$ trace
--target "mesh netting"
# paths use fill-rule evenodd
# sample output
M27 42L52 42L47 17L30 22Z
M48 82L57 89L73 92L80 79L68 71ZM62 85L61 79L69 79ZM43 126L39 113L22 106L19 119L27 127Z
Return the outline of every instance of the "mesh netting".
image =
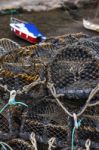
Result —
M32 107L30 104L30 111L28 113L28 118L31 119L35 120L35 121L37 120L41 122L42 123L46 124L50 123L58 125L58 124L64 126L65 126L65 125L67 121L67 120L64 119L64 117L66 117L63 112L56 103L55 100L50 97L45 97L47 98L44 98L39 101L37 100L39 102L34 105L32 101ZM60 119L61 116L61 121Z
M5 85L6 85L9 90L17 90L21 92L26 92L30 90L31 88L32 87L39 83L39 84L36 89L40 88L41 87L40 82L42 80L44 80L44 65L38 60L33 60L31 63L31 65L26 63L27 62L23 63L22 59L21 62L13 62L15 63L10 62L10 60L12 61L12 59L10 59L9 60L9 62L3 62L1 65L2 70L1 68L0 78L1 80L0 79L0 84ZM26 61L26 58L23 59ZM36 91L35 88L34 90ZM33 95L32 92L31 94ZM43 91L43 88L42 89Z
M93 55L97 58L95 59L99 59L99 43L94 41L95 40L97 39L95 38L90 38L88 39L81 39L78 43L78 45L82 45L86 47L91 48L93 51Z
M95 36L90 38L92 40L90 41L97 42L98 44L99 40L99 36Z
M2 63L6 62L9 63L7 62L12 63L22 63L20 64L24 67L25 66L31 66L35 59L35 62L39 61L38 60L42 62L44 64L45 64L51 60L50 58L54 57L58 51L60 47L57 46L53 44L49 43L42 43L44 44L30 46L22 47L18 49L13 51L14 52L10 52L6 54L2 57L0 58L0 62Z
M4 39L0 39L0 56L2 56L7 53L16 49L20 48L20 45L17 43L9 39L3 38Z
M7 52L5 50L4 48L0 46L0 57Z
M9 150L34 150L34 148L32 144L28 141L23 140L18 138L14 139L13 139L7 142L8 143L2 142L0 142L1 146L1 149L4 150L2 149Z
M99 126L99 121L97 117L99 116L99 112L98 110L99 108L98 107L94 107L90 109L87 109L87 112L84 113L82 117L83 120L81 125L79 129L77 131L75 138L76 142L74 142L78 145L82 146L84 145L84 141L87 141L85 140L90 139L92 141L91 144L91 148L94 149L98 149L99 145L98 138L99 140L99 129L98 124ZM94 108L94 112L93 110Z
M99 67L98 44L98 37L90 37L81 33L77 34L65 35L64 36L48 38L47 43L43 43L40 45L28 46L19 48L15 46L8 49L3 46L6 52L0 56L0 111L8 102L8 106L0 113L0 141L2 141L9 145L13 150L27 150L37 150L38 146L37 144L35 149L36 141L40 143L47 144L47 148L44 148L49 150L53 149L53 142L56 149L71 149L72 134L73 134L72 130L75 124L74 112L82 121L80 127L76 131L74 138L74 149L76 150L80 149L85 150L85 143L87 139L91 139L91 149L99 149L99 143L98 141L99 137L99 108L97 104L99 104L98 97L99 99L99 85L97 85L99 82ZM11 94L11 90L16 90L16 98L11 102L12 99L8 99ZM30 139L32 132L34 139ZM29 106L21 105L24 103Z
M76 42L78 42L79 39L84 38L88 38L89 36L82 33L78 33L76 34L68 34L61 36L56 37L52 37L46 40L47 42L51 42L53 44L57 45L61 47L66 46L68 44L72 44Z
M30 143L24 140L20 139L14 139L8 142L8 143L13 150L33 150L33 148Z
M56 144L59 148L60 147L67 143L66 142L68 127L66 124L68 119L64 113L56 103L51 97L46 97L41 100L35 105L30 106L29 111L27 113L23 114L23 122L21 128L21 135L22 139L24 136L27 140L29 134L32 132L34 132L36 135L37 140L42 143L42 142L46 144L48 143L48 141L51 137L55 137L56 139ZM61 117L61 121L60 119ZM23 133L25 134L22 134Z
M82 99L88 97L89 94L92 89L96 86L99 81L99 73L98 60L95 59L91 53L90 50L82 46L76 45L75 44L71 46L68 46L65 48L59 53L57 55L53 62L49 68L49 82L55 83L54 84L58 94L63 94L69 99Z
M4 133L2 132L7 133L9 132L9 126L8 121L4 116L0 114L0 132ZM1 140L1 136L0 138Z

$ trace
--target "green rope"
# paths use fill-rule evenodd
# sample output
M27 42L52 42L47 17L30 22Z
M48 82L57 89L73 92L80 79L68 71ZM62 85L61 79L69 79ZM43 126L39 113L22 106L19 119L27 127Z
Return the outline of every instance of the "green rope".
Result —
M0 144L4 150L8 150L7 149L4 144Z
M74 142L75 134L75 130L79 128L81 124L81 122L83 120L81 120L77 122L76 120L75 125L72 131L72 137L71 150L74 150Z
M8 103L0 110L0 114L1 113L8 107L9 103Z
M1 150L1 146L2 148L2 150L7 150L10 149L8 150L13 150L8 144L4 142L0 142L0 150Z
M74 139L75 127L74 127L72 131L72 143L71 150L74 150Z
M16 102L15 98L10 98L8 102L0 111L1 114L9 105L15 105L19 104L24 106L27 107L29 106L22 102Z
M15 98L13 99L9 99L9 103L8 101L9 105L14 105L18 104L23 105L27 107L29 106L22 102L16 102Z

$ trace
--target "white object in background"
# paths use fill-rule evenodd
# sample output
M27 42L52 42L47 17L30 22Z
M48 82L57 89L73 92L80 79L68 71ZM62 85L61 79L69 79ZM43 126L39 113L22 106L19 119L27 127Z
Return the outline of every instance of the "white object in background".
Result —
M85 19L83 19L83 26L87 29L99 32L99 25L97 24L95 24Z

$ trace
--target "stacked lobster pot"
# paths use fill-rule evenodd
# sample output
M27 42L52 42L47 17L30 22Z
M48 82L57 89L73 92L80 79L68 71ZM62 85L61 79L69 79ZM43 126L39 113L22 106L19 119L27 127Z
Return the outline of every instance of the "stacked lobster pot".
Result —
M0 57L0 65L1 69L0 74L0 138L0 143L1 149L18 150L42 150L40 149L49 150L55 149L64 150L88 150L88 148L94 150L99 150L99 82L99 37L90 37L87 35L81 33L77 33L56 37L52 37L46 40L46 42L39 45L34 45L23 47L19 46L16 42L10 41L10 49L9 46L9 40L3 39L6 45L6 48L1 45L2 49ZM14 45L12 49L11 44Z

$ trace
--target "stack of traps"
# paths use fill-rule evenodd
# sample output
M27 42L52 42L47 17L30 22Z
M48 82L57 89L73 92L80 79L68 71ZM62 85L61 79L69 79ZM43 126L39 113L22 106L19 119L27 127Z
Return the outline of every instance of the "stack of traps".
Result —
M23 47L12 41L7 39L1 39L0 42L0 110L8 102L9 96L9 91L16 90L17 92L16 100L20 102L20 100L28 105L28 108L19 105L13 106L9 106L5 111L0 114L0 141L5 143L10 146L13 150L36 150L33 144L33 139L31 143L31 136L32 132L35 136L36 144L37 149L41 149L37 143L41 143L47 145L45 149L48 149L49 140L54 138L53 144L56 147L51 149L71 150L71 142L72 130L74 126L73 118L67 114L57 102L55 96L60 95L58 98L59 102L72 114L77 113L83 108L92 90L98 85L99 81L99 37L90 37L81 33L66 35L47 39L45 43L38 45ZM81 149L85 149L85 141L90 138L91 142L91 149L94 150L99 149L99 109L98 105L99 96L99 92L97 92L92 99L89 106L85 110L79 117L78 119L83 119L80 128L76 132L75 136L74 149L76 150ZM53 86L55 90L53 95L48 85Z

